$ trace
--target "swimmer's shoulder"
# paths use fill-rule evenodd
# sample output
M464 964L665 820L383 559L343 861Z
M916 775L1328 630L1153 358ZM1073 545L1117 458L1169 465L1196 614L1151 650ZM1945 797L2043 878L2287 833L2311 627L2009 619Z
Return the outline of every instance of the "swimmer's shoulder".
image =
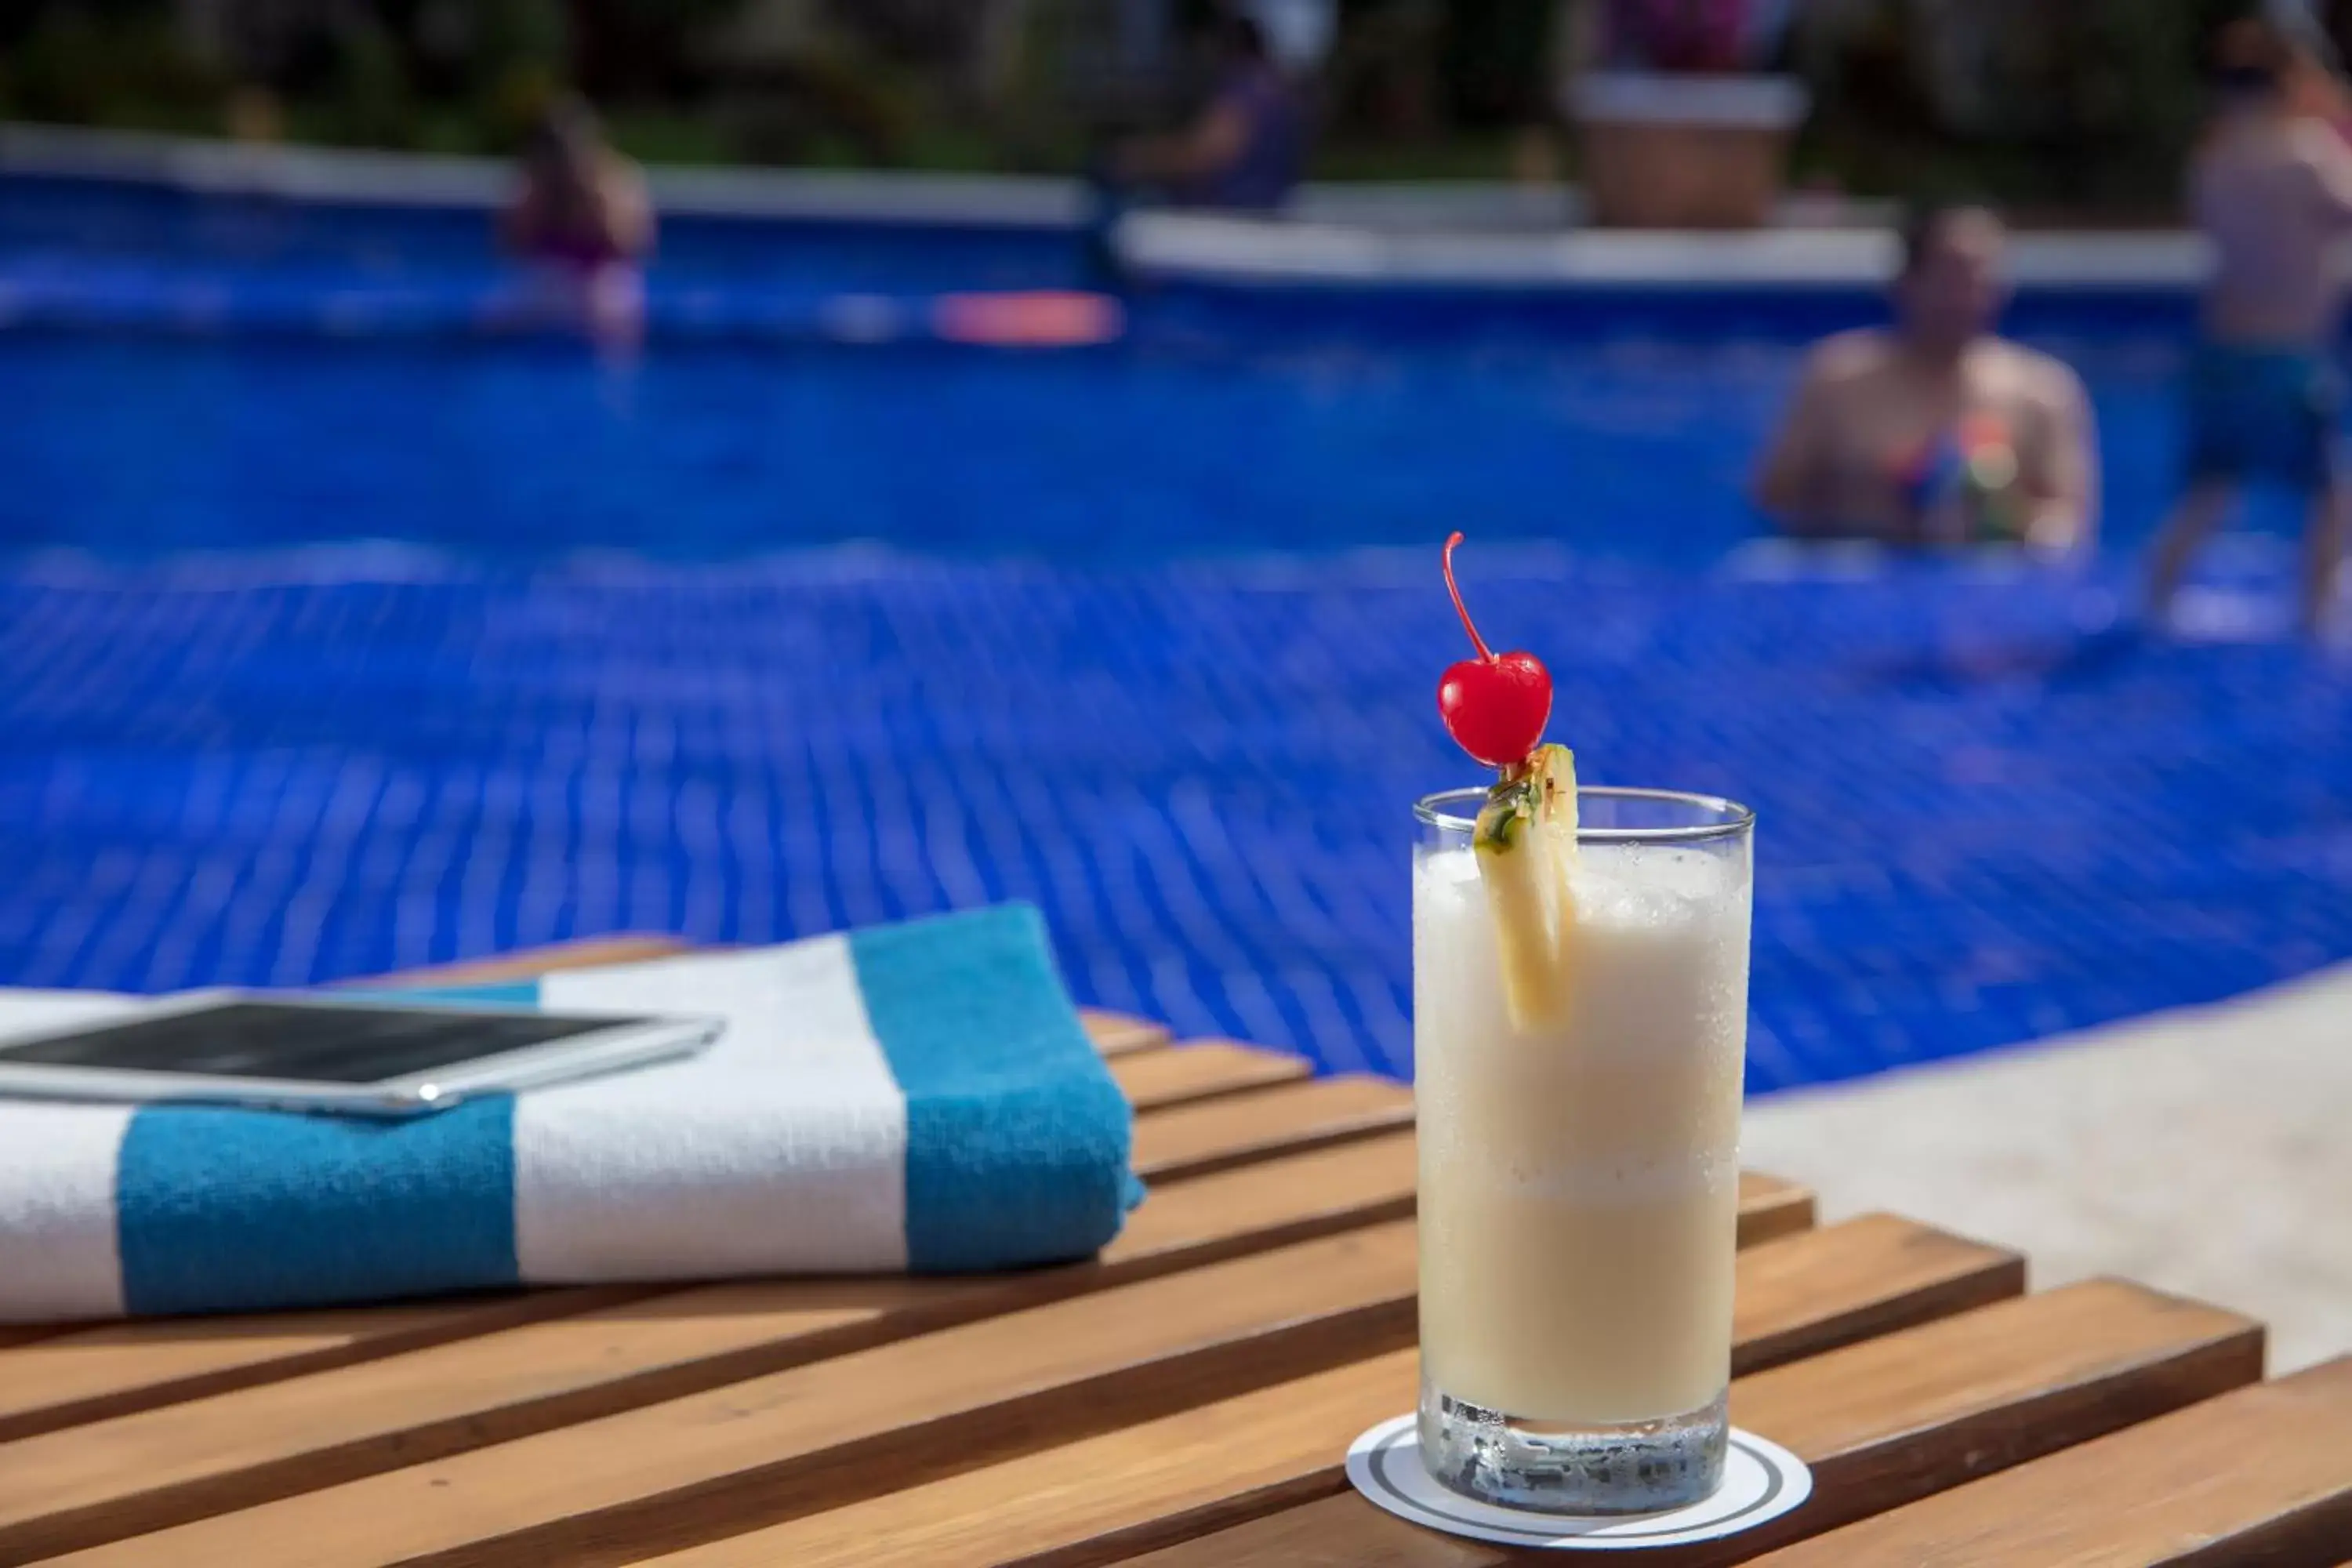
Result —
M2000 401L2045 414L2071 412L2087 403L2087 393L2076 371L2061 359L2012 340L1996 337L1988 340L1978 348L1977 372Z
M1880 328L1861 328L1840 332L1817 342L1808 353L1803 366L1803 379L1811 385L1822 388L1835 388L1868 382L1885 372L1894 361L1895 346L1892 335Z

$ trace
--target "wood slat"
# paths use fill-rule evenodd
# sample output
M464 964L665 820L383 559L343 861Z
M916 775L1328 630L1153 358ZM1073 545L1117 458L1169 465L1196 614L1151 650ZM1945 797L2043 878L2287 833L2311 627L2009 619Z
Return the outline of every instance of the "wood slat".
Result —
M1265 1237L1290 1240L1347 1224L1404 1216L1413 1211L1417 1171L1413 1137L1409 1131L1394 1131L1287 1157L1281 1162L1283 1215L1251 1232L1257 1245L1270 1244ZM1107 1262L1120 1261L1131 1247L1159 1249L1166 1231L1193 1236L1244 1225L1263 1201L1262 1163L1219 1171L1156 1189L1103 1255ZM1803 1231L1813 1224L1815 1205L1810 1190L1768 1174L1742 1173L1738 1245L1743 1247Z
M1788 1539L1885 1510L2260 1379L2265 1335L2260 1323L2238 1314L2121 1281L2095 1280L1993 1306L1759 1373L1735 1385L1730 1412L1735 1423L1781 1440L1813 1468L1816 1491L1806 1509L1748 1539L1737 1555L1762 1547L1776 1532Z
M968 1563L1114 1561L1122 1548L1147 1546L1327 1494L1339 1483L1346 1447L1360 1431L1412 1406L1418 1353L1407 1350L1081 1441L1008 1464L986 1467L880 1498L649 1559L666 1568L821 1568L826 1564Z
M1290 1157L1283 1165L1290 1182L1286 1193L1295 1224L1321 1225L1329 1215L1370 1212L1377 1218L1399 1217L1412 1211L1417 1171L1412 1135L1397 1131ZM1264 1167L1248 1165L1186 1180L1155 1191L1104 1256L1116 1259L1129 1245L1156 1246L1160 1226L1172 1224L1190 1233L1207 1227L1202 1209L1244 1215L1261 1189L1252 1173ZM1738 1242L1743 1247L1810 1228L1816 1212L1812 1194L1801 1186L1763 1173L1742 1173Z
M1412 1124L1413 1100L1411 1089L1369 1076L1351 1075L1281 1084L1252 1093L1171 1107L1139 1119L1135 1128L1133 1157L1137 1173L1147 1181L1201 1174L1276 1152L1318 1147Z
M1742 1172L1739 1181L1738 1246L1746 1247L1812 1228L1817 1219L1817 1205L1811 1190L1783 1179L1754 1172Z
M2352 1357L2269 1384L2246 1387L1764 1557L1770 1568L1829 1568L1865 1563L1898 1563L1920 1568L2058 1568L2082 1564L2272 1565L2333 1563L2352 1541Z
M1198 1041L1109 1058L1112 1074L1138 1110L1169 1107L1308 1078L1312 1066L1304 1058L1224 1041Z
M1069 1432L1104 1431L1297 1373L1411 1345L1416 1281L1412 1224L1397 1221L973 1323L126 1542L91 1561L234 1563L240 1568L351 1568L404 1561L604 1563L720 1532L734 1520L785 1518L839 1497L866 1495L955 1462L967 1464L1031 1449Z
M138 1321L59 1333L0 1358L0 1442L173 1403L617 1304L658 1293L658 1286L512 1292L435 1304Z
M1985 1310L1736 1382L1734 1421L1787 1444L1813 1468L1816 1497L1790 1519L1717 1548L1643 1553L1643 1562L1674 1568L1736 1562L1796 1536L1814 1533L2242 1384L2260 1374L2261 1330L2244 1319L2104 1280ZM1136 1568L1260 1568L1379 1563L1392 1568L1486 1568L1517 1560L1501 1549L1433 1533L1402 1522L1349 1492L1148 1555ZM1908 1559L1856 1556L1840 1562L1906 1563Z
M1173 1184L1154 1194L1097 1261L1003 1277L835 1279L723 1285L693 1289L0 1444L0 1561L106 1540L550 1429L1038 1302L1411 1215L1414 1161L1410 1136L1391 1136Z
M1792 1233L1743 1249L1738 1259L1735 1304L1734 1373L1740 1375L2023 1294L2025 1281L2024 1257L1890 1215L1869 1215L1822 1229ZM1820 1310L1824 1301L1838 1304L1835 1312Z
M1410 1343L1415 1275L1411 1225L1400 1222L955 1329L147 1537L85 1560L90 1563L232 1563L249 1568L374 1568L389 1563L614 1563L836 1504L867 1488L901 1487L953 1462L963 1467L1118 1426ZM1872 1219L1779 1241L1741 1257L1738 1327L1742 1364L1962 1307L2018 1284L2015 1256L1896 1221Z
M1078 1565L1103 1563L1185 1540L1188 1548L1150 1560L1154 1565L1462 1563L1458 1543L1404 1524L1339 1491L1346 1445L1372 1424L1412 1407L1416 1356L1402 1352L1059 1447L659 1558L662 1568L736 1568L932 1563ZM1772 1543L1769 1531L1826 1529L2258 1378L2263 1331L2247 1319L2104 1280L1993 1306L1739 1379L1733 1385L1733 1420L1788 1445L1813 1467L1816 1494L1805 1508L1746 1539L1739 1555ZM1229 1527L1320 1499L1321 1506L1240 1531ZM1661 1554L1644 1560L1682 1566L1706 1558Z
M1097 1047L1105 1056L1118 1056L1158 1047L1168 1044L1171 1037L1167 1027L1150 1020L1101 1009L1080 1008L1079 1019Z
M1301 1239L1350 1225L1410 1216L1413 1211L1417 1170L1414 1146L1410 1133L1399 1133L1212 1173L1156 1188L1102 1255L1102 1262L1113 1267L1188 1244L1203 1252L1216 1247L1213 1237L1233 1235L1262 1246Z

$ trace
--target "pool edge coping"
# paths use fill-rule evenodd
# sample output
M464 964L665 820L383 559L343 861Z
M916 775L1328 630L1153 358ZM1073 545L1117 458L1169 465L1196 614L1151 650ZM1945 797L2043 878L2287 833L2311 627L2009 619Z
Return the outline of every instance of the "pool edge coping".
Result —
M1174 281L1250 287L1519 289L1566 291L1615 288L1876 289L1891 273L1896 250L1884 204L1851 203L1832 208L1793 200L1782 226L1750 232L1604 231L1573 227L1574 190L1463 184L1307 186L1294 216L1273 218L1162 211L1132 214L1119 226L1119 252L1139 271ZM228 142L158 133L0 122L0 174L139 184L197 195L486 210L504 199L510 170L499 159ZM677 216L993 228L1047 233L1074 231L1085 224L1088 197L1081 181L1047 175L658 167L647 174L659 206ZM2012 243L2012 280L2022 290L2132 289L2169 293L2194 288L2206 266L2202 241L2186 230L2053 231L2021 233Z

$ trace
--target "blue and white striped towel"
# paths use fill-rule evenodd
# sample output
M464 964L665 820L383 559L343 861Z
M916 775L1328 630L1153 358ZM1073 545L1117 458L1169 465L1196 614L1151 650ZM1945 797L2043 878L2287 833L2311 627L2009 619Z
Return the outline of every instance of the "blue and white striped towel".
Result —
M769 947L558 973L521 985L464 994L586 1010L727 1016L728 1033L702 1057L474 1103L399 1124L227 1109L0 1102L0 1321L319 1306L487 1287L809 1272L991 1269L1084 1257L1114 1237L1137 1191L1129 1169L1129 1110L1062 990L1035 911L1012 906ZM116 1013L131 1000L105 994L0 991L0 1027L19 1028Z

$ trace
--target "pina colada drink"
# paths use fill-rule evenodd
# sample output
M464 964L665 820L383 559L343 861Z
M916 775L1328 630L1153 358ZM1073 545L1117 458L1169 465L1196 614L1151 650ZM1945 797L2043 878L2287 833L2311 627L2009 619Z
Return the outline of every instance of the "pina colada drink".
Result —
M1486 1500L1575 1514L1643 1511L1696 1501L1719 1483L1726 1443L1750 912L1749 814L1724 800L1651 791L1578 789L1565 748L1536 745L1523 713L1518 733L1457 721L1458 700L1446 717L1473 754L1501 768L1501 783L1423 801L1413 883L1415 1058L1420 1155L1422 1455L1441 1481Z
M1727 1385L1748 922L1745 870L1701 850L1589 842L1575 870L1575 988L1559 1017L1523 1026L1511 1018L1498 984L1495 923L1470 849L1438 847L1420 857L1414 886L1415 1050L1421 1170L1423 1357L1429 1377L1448 1394L1475 1405L1559 1425L1644 1423L1704 1408Z

